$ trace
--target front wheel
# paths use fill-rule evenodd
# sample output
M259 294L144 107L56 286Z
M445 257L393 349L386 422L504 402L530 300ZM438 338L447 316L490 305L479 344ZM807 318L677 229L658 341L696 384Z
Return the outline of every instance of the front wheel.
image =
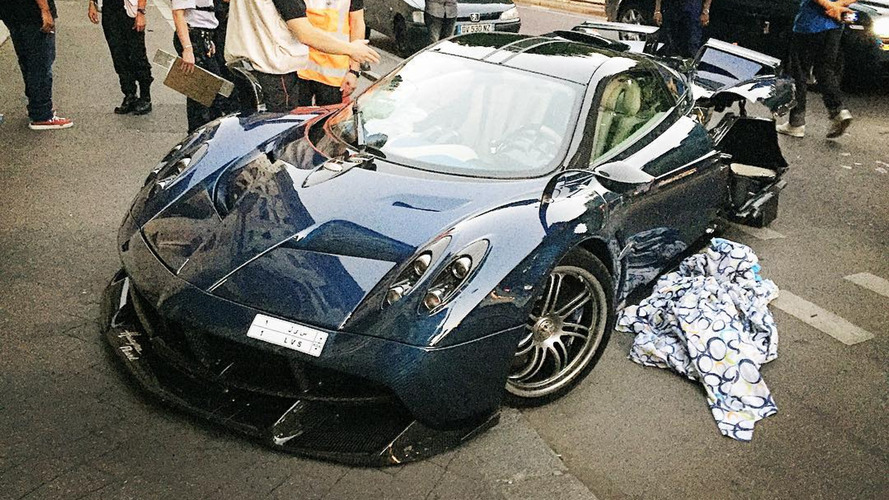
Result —
M607 343L614 322L612 281L607 269L598 258L583 250L573 250L551 271L543 292L533 307L511 365L506 387L505 402L512 406L528 407L542 405L563 396L585 377L597 362Z

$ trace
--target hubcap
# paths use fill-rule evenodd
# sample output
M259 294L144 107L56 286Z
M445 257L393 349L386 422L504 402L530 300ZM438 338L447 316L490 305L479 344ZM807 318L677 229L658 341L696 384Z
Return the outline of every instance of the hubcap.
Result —
M559 390L574 379L586 366L592 358L600 344L607 317L605 292L599 281L588 279L589 274L576 267L560 266L552 272L544 292L535 305L527 323L525 334L519 343L508 379L507 390L518 396L531 398L545 396Z

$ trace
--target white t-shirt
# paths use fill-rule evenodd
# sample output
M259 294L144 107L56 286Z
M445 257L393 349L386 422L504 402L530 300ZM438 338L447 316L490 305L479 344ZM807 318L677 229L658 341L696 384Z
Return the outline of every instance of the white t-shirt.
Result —
M218 21L213 11L197 10L196 7L208 7L212 8L214 5L213 0L171 0L171 6L172 10L185 10L185 18L188 26L193 28L214 29L218 27Z

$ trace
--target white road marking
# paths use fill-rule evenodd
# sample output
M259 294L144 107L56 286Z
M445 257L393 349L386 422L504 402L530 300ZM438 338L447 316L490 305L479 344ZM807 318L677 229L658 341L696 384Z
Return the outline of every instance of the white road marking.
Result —
M762 240L782 239L786 237L778 232L766 227L760 228L731 223L732 227L753 237Z
M889 298L889 280L867 273L859 273L850 276L846 276L845 279L862 287Z
M846 345L852 345L872 339L874 335L832 313L785 290L781 290L777 299L772 302L775 307L795 317L805 323L827 334Z
M170 27L174 28L173 16L168 0L152 0L152 4L159 10L162 16L169 23Z

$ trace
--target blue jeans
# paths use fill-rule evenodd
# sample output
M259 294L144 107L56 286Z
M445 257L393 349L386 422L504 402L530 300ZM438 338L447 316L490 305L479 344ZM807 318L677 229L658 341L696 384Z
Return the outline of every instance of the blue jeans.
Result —
M54 33L43 33L39 24L16 25L7 26L25 83L25 93L28 99L27 107L29 116L31 122L47 121L53 117L52 100L52 66L56 55Z

